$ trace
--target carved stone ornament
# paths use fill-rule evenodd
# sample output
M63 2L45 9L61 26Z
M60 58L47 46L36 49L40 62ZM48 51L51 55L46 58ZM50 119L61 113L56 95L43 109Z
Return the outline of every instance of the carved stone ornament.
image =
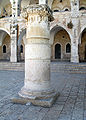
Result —
M52 15L52 11L50 9L47 5L40 5L34 4L36 5L30 5L26 8L23 9L22 14L22 18L23 16L26 20L28 17L28 16L32 15L30 16L34 15L38 15L44 17L44 16L48 16L49 21L53 21L54 19Z
M71 20L67 25L68 28L71 29L73 28L73 24Z

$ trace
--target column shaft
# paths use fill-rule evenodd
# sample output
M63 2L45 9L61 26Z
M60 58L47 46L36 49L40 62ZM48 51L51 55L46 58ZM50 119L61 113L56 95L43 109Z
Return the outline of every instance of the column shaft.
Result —
M17 31L18 33L17 29L17 25L11 25L11 54L10 61L13 62L17 62L17 43L18 41L17 42L18 36L18 35Z
M78 50L78 44L76 43L72 43L71 46L71 62L78 63L79 63L79 59Z

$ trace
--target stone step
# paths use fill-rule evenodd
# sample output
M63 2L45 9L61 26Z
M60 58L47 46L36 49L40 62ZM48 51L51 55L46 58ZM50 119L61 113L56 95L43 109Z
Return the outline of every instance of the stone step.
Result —
M53 62L55 63L51 63L51 71L54 72L62 72L75 73L86 73L86 63L79 63L77 64L73 63L69 63L65 62L67 63L63 63L59 62L61 63L57 63Z
M65 63L60 62L60 63L55 62L51 62L51 72L61 72L76 73L86 73L86 63L78 63L80 64L69 63L65 62ZM0 62L0 70L4 70L19 71L24 71L25 70L25 66L24 68L25 64L23 62L19 63L15 63L5 62Z
M5 70L18 71L24 71L24 67L26 65L22 62L23 63L16 63L4 62L0 62L0 70Z

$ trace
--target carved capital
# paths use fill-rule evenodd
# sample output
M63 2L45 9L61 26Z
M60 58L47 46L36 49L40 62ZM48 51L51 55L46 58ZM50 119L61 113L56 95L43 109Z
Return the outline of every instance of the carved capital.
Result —
M28 17L33 16L39 16L42 20L44 17L48 17L48 20L51 21L53 20L52 12L48 6L46 5L29 5L26 9L25 7L22 13L22 16L27 19Z

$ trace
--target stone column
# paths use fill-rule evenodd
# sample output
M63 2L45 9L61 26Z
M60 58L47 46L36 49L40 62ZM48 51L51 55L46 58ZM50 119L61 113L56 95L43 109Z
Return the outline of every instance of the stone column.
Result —
M80 25L79 14L79 0L71 0L71 18L73 26L72 30L72 34L71 47L71 62L78 63L79 63L79 55L78 50L79 36Z
M17 62L17 48L18 34L18 30L17 17L17 11L16 0L10 0L12 5L12 18L10 27L11 35L11 52L10 61L13 62Z
M17 31L18 33L17 28L17 24L13 23L12 25L11 23L11 52L10 61L13 62L17 62L17 42L18 38Z
M25 45L25 77L24 86L19 93L20 96L27 99L31 100L31 102L37 105L38 103L43 106L44 104L45 103L41 104L41 103L36 101L36 100L40 101L40 99L45 99L44 102L46 102L48 98L50 99L55 98L56 94L54 90L51 85L50 76L50 68L51 50L51 45L49 44L50 34L50 28L49 21L52 18L50 9L45 5L32 5L27 8L27 12L26 12L28 16L27 31ZM34 100L35 102L32 101Z
M79 19L77 18L72 18L73 27L72 32L73 32L72 36L71 45L71 62L78 63L79 63L79 50L78 46L79 42L79 36L78 38L79 34L79 28L80 30L79 25Z
M71 42L71 62L75 63L79 63L79 59L78 50L78 46L77 39L73 38Z
M41 5L42 4L48 4L48 0L39 0L39 4Z

